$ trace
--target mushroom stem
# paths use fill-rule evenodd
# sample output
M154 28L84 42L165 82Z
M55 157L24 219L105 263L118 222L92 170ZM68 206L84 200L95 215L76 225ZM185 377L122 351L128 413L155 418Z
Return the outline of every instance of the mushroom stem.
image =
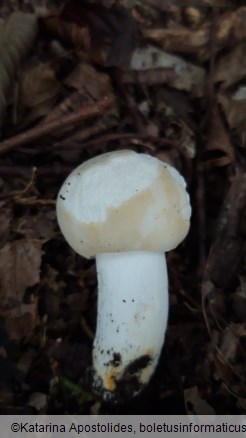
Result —
M96 256L96 261L98 277L98 313L96 334L93 349L93 364L94 374L93 383L94 389L103 395L105 399L119 398L119 394L130 397L136 395L148 382L156 367L164 340L168 315L168 284L165 253L138 251L132 252L110 253L101 253Z

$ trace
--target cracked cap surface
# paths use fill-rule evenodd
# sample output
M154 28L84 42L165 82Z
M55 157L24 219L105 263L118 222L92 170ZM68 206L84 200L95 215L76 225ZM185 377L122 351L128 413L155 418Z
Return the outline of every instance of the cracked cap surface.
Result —
M60 190L57 200L57 218L62 232L68 242L76 252L88 258L93 257L99 253L111 252L144 251L164 252L173 249L184 239L188 232L190 223L191 209L185 181L177 170L156 158L146 154L141 154L128 150L123 150L103 154L89 160L80 165L68 176Z

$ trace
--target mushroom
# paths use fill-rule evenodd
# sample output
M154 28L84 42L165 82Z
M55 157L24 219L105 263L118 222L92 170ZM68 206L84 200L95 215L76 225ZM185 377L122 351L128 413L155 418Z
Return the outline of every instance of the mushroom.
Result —
M121 150L100 155L85 162L76 168L67 178L60 190L57 201L57 217L60 228L67 241L77 253L87 258L96 257L96 264L98 279L98 312L96 333L93 346L93 374L92 383L94 390L102 395L105 400L110 400L135 396L149 381L157 365L164 340L168 316L168 281L165 256L165 252L173 249L185 238L189 229L191 209L185 181L176 169L154 157L129 150Z

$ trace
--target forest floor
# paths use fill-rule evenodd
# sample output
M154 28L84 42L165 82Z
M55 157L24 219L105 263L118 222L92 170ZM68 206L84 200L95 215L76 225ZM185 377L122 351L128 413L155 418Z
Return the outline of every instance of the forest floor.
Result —
M0 413L159 414L241 414L246 408L246 145L246 1L214 0L137 0L127 1L101 0L80 2L75 0L42 2L38 0L1 0L0 5L0 293ZM169 279L170 311L165 343L156 372L146 389L134 399L114 404L105 403L91 391L89 378L97 308L97 286L95 262L76 255L64 239L58 227L55 208L57 193L67 175L80 163L98 154L119 149L129 149L150 154L176 167L186 179L192 205L192 219L189 235L179 247L167 254Z

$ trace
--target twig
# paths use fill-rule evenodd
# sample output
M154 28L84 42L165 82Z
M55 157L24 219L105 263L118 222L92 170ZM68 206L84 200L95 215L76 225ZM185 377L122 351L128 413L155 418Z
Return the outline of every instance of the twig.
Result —
M136 133L114 133L100 136L85 143L80 144L76 143L71 144L69 141L58 144L52 148L52 151L71 149L75 150L78 149L82 149L93 146L97 146L104 142L107 142L121 140L138 140L147 141L160 144L159 145L171 148L175 148L184 153L178 144L170 140L160 138L144 134Z
M47 199L41 199L23 198L19 198L19 199L14 200L15 204L22 205L30 205L34 206L35 205L50 206L54 206L56 205L56 201L55 200Z
M99 115L110 109L114 105L115 101L111 95L110 97L105 97L97 103L88 105L88 106L82 108L75 113L60 117L60 118L44 125L41 125L13 137L0 143L0 155L19 146L27 143L37 139L45 135L50 134L58 130L80 122L83 120L91 118Z
M61 165L57 166L50 166L47 165L43 166L38 166L37 171L37 176L56 178L60 176L67 175L72 171L74 167L72 165L62 166ZM10 177L18 175L25 177L29 174L30 174L32 170L31 166L24 166L6 165L0 164L0 175L3 177Z
M203 159L201 150L198 150L197 159L197 178L196 197L198 216L199 249L199 265L198 269L199 277L203 275L204 268L206 264L206 212L205 189L204 170ZM209 69L206 86L207 90L207 112L201 124L201 128L204 132L208 125L209 121L211 118L212 111L214 107L215 100L214 81L214 74L216 54L216 45L217 43L216 38L217 10L213 10L213 18L211 30L210 35L210 54Z
M124 100L126 104L129 114L131 114L132 120L136 130L140 133L142 134L146 133L146 127L144 123L143 119L134 99L132 97L128 92L123 81L123 79L124 75L120 69L117 68L113 70L113 77L120 94Z
M32 173L30 181L29 181L24 189L20 190L16 190L6 194L1 194L0 196L0 200L3 199L12 198L16 199L20 198L30 190L34 185L36 180L37 172L37 168L35 167L32 168Z
M216 33L216 29L218 21L218 13L217 9L214 9L212 19L212 24L211 28L209 46L210 44L210 53L209 68L207 80L208 104L208 114L210 117L214 103L216 99L214 85L215 64L216 58L216 48L217 42Z

